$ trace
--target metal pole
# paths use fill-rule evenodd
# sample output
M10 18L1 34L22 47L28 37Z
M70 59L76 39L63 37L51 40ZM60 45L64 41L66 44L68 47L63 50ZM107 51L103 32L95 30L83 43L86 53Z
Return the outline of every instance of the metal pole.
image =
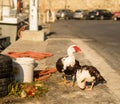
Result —
M3 15L3 0L1 0L0 5L1 3L0 8L0 19L1 21L3 17L2 13Z
M28 29L35 31L39 30L38 29L38 12L37 14L38 6L38 0L30 0L30 6L29 10L30 12L29 16L30 28Z
M13 0L13 4L15 9L17 10L17 0Z

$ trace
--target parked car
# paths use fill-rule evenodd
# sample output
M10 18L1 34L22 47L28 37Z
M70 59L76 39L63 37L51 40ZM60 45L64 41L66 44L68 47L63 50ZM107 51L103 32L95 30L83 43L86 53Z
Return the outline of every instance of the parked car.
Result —
M73 17L73 11L69 9L61 9L57 11L56 16L57 19L62 19L60 18L65 19L72 19Z
M112 16L113 20L117 21L115 20L120 20L120 12L114 12L113 14L113 18Z
M95 9L97 10L90 11L87 16L87 19L97 19L101 20L108 19L112 19L112 15L113 15L109 10L103 9Z
M88 12L88 10L76 10L73 14L73 19L86 19Z

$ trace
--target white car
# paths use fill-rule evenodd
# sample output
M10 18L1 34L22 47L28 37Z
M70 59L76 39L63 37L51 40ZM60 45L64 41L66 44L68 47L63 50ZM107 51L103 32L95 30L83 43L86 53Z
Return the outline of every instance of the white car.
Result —
M61 9L57 11L56 16L57 19L62 19L60 18L65 19L72 19L73 17L73 11L69 9Z
M73 14L73 19L86 19L86 18L88 11L89 10L76 10Z

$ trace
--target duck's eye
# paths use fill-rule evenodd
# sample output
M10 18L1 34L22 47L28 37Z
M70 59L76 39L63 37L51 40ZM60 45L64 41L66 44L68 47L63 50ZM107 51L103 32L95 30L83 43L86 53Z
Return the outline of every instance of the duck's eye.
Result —
M84 82L86 80L84 79L80 82Z

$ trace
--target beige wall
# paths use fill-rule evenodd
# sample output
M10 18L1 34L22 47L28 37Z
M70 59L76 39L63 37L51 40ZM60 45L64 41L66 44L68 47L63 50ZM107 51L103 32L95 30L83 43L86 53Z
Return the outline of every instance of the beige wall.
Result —
M116 11L120 11L120 0L39 0L39 17L41 18L40 21L41 19L40 23L42 21L46 21L46 15L45 13L47 9L51 9L56 12L59 8L60 9L67 7L65 8L69 8L74 11L74 10L79 9L86 9L91 10L99 8L107 9L111 11L112 12ZM29 4L29 0L23 0L24 4L24 6L25 6Z
M60 8L65 8L65 6L66 4L66 7L72 9L72 10L79 9L90 9L88 10L99 8L104 8L108 9L112 11L120 11L120 0L38 0L39 2L39 8L41 12L45 11L47 9L52 8L53 10L62 9ZM24 3L24 7L25 7L29 4L29 0L22 0ZM9 1L9 0L3 0L4 4L7 5L8 5ZM10 0L11 1L13 0Z
M52 9L55 13L58 9L68 8L74 11L74 10L79 9L86 9L90 10L94 9L101 8L107 9L113 12L116 11L120 11L120 0L37 0L39 1L38 5L39 3L39 8L38 12L39 10L38 14L40 19L39 18L40 22L39 20L40 25L42 23L46 23L44 22L48 20L46 19L47 17L46 12L48 9ZM29 1L31 0L21 0L23 1L24 11L29 12ZM4 5L8 5L10 3L8 2L13 0L4 0L3 0L4 3ZM1 2L2 0L0 0Z
M52 2L51 3L51 7L56 10L57 9L61 8L65 8L65 1L66 1L66 3L67 7L68 7L73 10L78 9L90 9L88 10L99 8L104 8L108 9L112 11L120 11L120 0L55 0L51 0Z

